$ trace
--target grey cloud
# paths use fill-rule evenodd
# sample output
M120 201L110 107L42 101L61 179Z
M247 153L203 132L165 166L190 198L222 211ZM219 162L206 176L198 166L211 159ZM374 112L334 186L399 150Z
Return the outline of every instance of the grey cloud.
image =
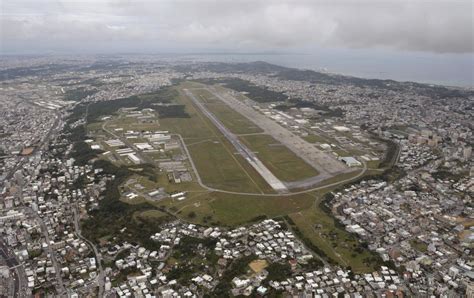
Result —
M230 48L240 50L253 49L279 49L318 46L350 48L382 48L440 53L473 53L473 5L470 0L450 1L399 0L357 1L353 0L315 1L282 0L278 1L183 0L171 1L134 1L130 0L108 1L49 1L45 0L31 1L18 0L5 4L2 10L0 29L2 50L14 50L19 44L30 45L36 43L48 44L52 48L85 43L99 48L111 50L125 48L139 50L144 47L155 50L165 47L182 48Z

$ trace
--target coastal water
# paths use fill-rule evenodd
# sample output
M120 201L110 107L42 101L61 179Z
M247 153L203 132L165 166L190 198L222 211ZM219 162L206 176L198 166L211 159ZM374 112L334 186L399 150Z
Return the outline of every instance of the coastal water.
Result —
M450 86L474 87L474 54L452 54L404 53L381 51L347 50L319 50L314 53L294 54L277 54L273 53L267 54L200 54L186 55L190 58L201 61L242 62L263 61L274 64L289 67L314 70L365 78L386 79L391 79L399 81L409 81Z

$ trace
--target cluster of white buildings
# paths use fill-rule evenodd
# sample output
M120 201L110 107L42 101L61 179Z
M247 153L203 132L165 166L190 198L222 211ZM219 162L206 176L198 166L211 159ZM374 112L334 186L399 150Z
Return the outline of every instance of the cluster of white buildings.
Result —
M474 232L468 221L472 221L473 211L469 204L471 196L465 196L464 192L450 186L445 189L434 189L428 172L419 173L415 172L393 184L374 180L365 181L336 193L332 203L336 217L344 224L349 232L355 233L367 242L369 249L376 251L386 261L390 261L403 269L403 278L410 281L409 288L415 295L457 295L464 292L467 284L471 281L474 275L472 258L469 257L474 237ZM466 179L460 181L460 184L473 183Z

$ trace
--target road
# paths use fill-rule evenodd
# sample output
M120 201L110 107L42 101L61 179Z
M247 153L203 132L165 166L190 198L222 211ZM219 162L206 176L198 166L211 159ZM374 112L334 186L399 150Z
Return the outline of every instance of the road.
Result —
M172 135L179 137L182 147L187 155L196 177L198 183L201 187L210 191L217 192L239 195L250 196L273 197L278 197L282 196L282 193L261 193L243 192L231 191L210 187L203 183L198 170L188 149L185 142L181 135L177 134ZM357 179L361 177L365 174L367 170L367 166L365 162L362 162L363 168L355 176L334 182L298 191L283 194L286 196L294 196L303 194L336 186L350 182ZM133 148L133 144L132 144L125 138L119 136L112 131L107 128L107 123L105 120L101 127L106 132L115 138L122 141L131 148ZM144 161L153 165L157 166L155 162L140 151L137 151L137 156ZM323 180L319 182L325 182Z
M201 187L210 191L217 192L239 195L250 196L274 197L278 197L282 196L282 193L276 193L270 194L262 193L240 192L224 190L210 187L204 184L197 169L190 153L181 135L177 134L173 135L178 136L187 155L196 177L198 182ZM294 192L287 193L283 194L286 196L293 196L308 193L315 191L324 189L353 181L363 176L367 170L367 166L365 162L362 162L363 167L359 173L355 176L332 183L325 184L321 186L313 187L307 189ZM131 145L126 139L119 136L114 133L106 128L106 121L102 125L102 129L114 137L121 140L126 144L131 147ZM145 160L151 164L156 165L156 164L152 159L151 162L148 158ZM137 154L140 158L145 159L146 157L142 155L139 151Z
M30 295L28 284L26 278L26 274L24 271L23 265L19 264L14 255L7 259L7 263L10 268L14 267L14 278L15 280L14 295L20 297L26 297ZM60 112L56 112L54 122L50 129L38 146L33 151L32 155L43 149L48 144L50 140L59 130L58 125L61 119ZM28 156L20 157L20 159L17 163L14 168L12 168L5 178L5 181L11 179L16 171L24 167L25 163L26 163L30 160ZM0 239L0 248L2 256L8 255L9 250L7 246ZM23 196L23 185L20 185L20 200ZM58 283L62 284L62 279L59 271L57 277L59 276ZM47 240L47 241L49 245L49 240ZM62 288L64 291L64 286ZM56 265L55 268L57 270Z
M31 155L33 155L39 150L43 149L43 148L49 141L53 134L53 132L57 132L57 127L60 120L59 112L58 114L57 112L55 121L47 134L44 138L42 142L36 147L35 148ZM20 157L20 159L14 168L12 168L8 174L6 176L4 180L6 181L12 178L15 172L20 169L23 168L24 164L29 160L29 156L22 156L24 157Z
M56 272L57 286L56 290L59 296L67 296L66 290L61 276L61 268L58 263L55 256L54 252L50 246L50 240L47 228L42 218L39 217L37 213L30 208L26 208L25 212L33 216L37 221L40 226L43 235L48 246L47 249ZM52 126L46 135L41 142L35 149L33 153L34 154L40 150L44 149L44 148L55 135L59 130L59 124L61 117L59 110L55 114L55 120ZM26 163L30 159L27 157L23 157L18 163L14 169L7 175L7 179L10 179L16 171ZM20 198L24 197L23 196L22 185L20 185ZM24 284L23 287L27 287L27 284ZM20 289L21 292L24 289Z
M230 194L243 195L253 196L276 197L283 195L281 194L271 194L253 193L239 192L223 190L210 187L206 185L202 182L201 178L187 147L181 135L175 133L175 136L178 136L187 155L196 177L198 182L200 186L210 191L226 193ZM353 177L338 181L338 182L331 183L321 186L295 192L285 194L285 196L289 196L298 195L315 191L335 186L349 182L357 179L364 175L367 170L367 166L365 162L363 162L363 167L360 173Z
M61 275L61 267L57 261L55 253L51 247L49 235L47 227L44 222L42 218L41 218L32 210L31 209L32 215L36 216L37 221L40 226L40 228L46 243L47 243L47 251L48 253L53 266L55 269L56 278L57 282L56 290L59 296L67 296L67 294Z
M24 272L23 265L19 263L15 255L11 252L6 244L0 239L0 256L5 260L6 264L10 269L12 273L14 282L13 287L13 297L25 297L29 295L29 291L27 285L26 275Z
M329 265L328 261L315 252L315 251L307 246L304 242L305 241L301 241L301 244L305 247L307 251L312 252L310 253L324 264L324 266L328 266ZM292 226L286 219L287 218L283 218L284 221L289 230L295 235L297 235L296 234Z
M181 135L175 133L175 136L178 136L189 159L194 172L200 186L210 191L220 192L224 193L240 195L258 196L275 197L281 196L281 194L271 194L253 193L239 192L223 190L210 187L206 185L202 182L201 178L197 169ZM335 186L349 182L357 179L364 175L367 170L367 166L365 162L363 162L363 167L360 173L353 177L338 181L333 183L325 184L325 185L304 190L285 194L285 196L290 196L308 193L318 190L324 189L326 188Z
M185 93L190 97L193 102L213 123L236 148L238 152L242 154L244 157L253 158L257 159L252 151L239 142L237 137L227 130L227 129L220 121L215 118L215 116L206 109L199 100L197 100L193 94L188 90L184 89ZM264 196L281 196L281 194L270 194L252 193L248 193L228 191L212 188L209 187L203 184L195 165L183 139L179 136L181 141L190 161L197 178L200 185L209 190L241 195ZM363 162L363 168L360 173L355 176L351 178L342 180L334 183L327 184L323 186L309 188L305 190L294 192L289 193L284 195L294 195L311 192L316 190L323 189L328 187L335 186L351 181L360 177L366 172L367 166L365 162ZM318 182L325 181L320 179L320 176ZM235 137L236 141L233 141ZM312 178L318 178L317 176Z
M99 271L98 280L98 286L99 288L98 297L103 297L105 280L105 274L103 269L101 255L98 251L95 245L89 240L83 236L82 235L80 230L79 219L77 212L77 206L73 206L74 222L75 232L77 236L89 245L89 246L93 251L95 256Z

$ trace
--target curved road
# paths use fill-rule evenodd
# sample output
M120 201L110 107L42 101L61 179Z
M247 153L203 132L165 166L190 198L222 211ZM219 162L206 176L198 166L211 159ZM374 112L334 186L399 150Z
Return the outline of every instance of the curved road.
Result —
M224 190L211 187L204 184L201 178L190 153L181 135L177 134L171 134L178 137L187 155L196 177L198 182L201 187L210 191L217 192L240 195L269 197L290 196L298 195L311 192L346 183L359 178L364 175L367 170L367 166L365 162L362 162L363 166L362 171L353 177L342 180L332 183L310 188L304 190L293 192L281 194L281 193L268 194L256 193L240 192ZM129 145L131 147L130 143L106 128L106 121L102 125L102 129L114 137L123 140L125 144ZM136 153L145 161L150 162L148 158L144 157L140 152Z
M363 162L363 167L362 171L358 174L356 176L339 181L332 183L300 191L282 194L273 194L251 193L230 191L219 189L213 188L208 186L203 183L201 178L192 158L186 145L181 135L177 134L172 134L175 136L179 137L179 138L186 153L190 162L198 182L200 186L210 191L241 195L256 196L266 196L270 197L285 196L290 196L302 194L311 192L329 187L335 186L346 183L361 177L367 170L367 166L365 162Z
M76 206L73 206L74 224L76 235L85 242L91 247L95 255L99 270L98 283L99 290L98 297L103 297L104 287L104 283L105 277L103 269L102 264L101 256L96 247L92 242L83 236L82 236L79 225L79 218L78 218Z

